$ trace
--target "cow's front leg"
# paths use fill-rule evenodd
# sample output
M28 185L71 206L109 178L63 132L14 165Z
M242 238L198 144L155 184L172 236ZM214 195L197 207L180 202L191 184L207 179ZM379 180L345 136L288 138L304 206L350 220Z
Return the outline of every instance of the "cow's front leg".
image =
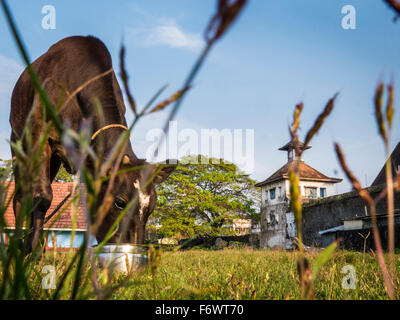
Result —
M35 209L32 214L31 221L29 236L28 241L28 247L27 254L37 249L39 254L43 251L43 242L41 242L41 238L43 230L45 216L47 211L50 206L51 202L51 197L45 196L35 197L33 203Z
M35 182L33 190L33 207L34 209L31 216L31 221L28 239L28 253L38 250L39 256L44 249L41 240L44 224L45 215L51 204L53 195L52 194L50 171L51 150L49 146L46 146L42 156L42 160L37 179Z

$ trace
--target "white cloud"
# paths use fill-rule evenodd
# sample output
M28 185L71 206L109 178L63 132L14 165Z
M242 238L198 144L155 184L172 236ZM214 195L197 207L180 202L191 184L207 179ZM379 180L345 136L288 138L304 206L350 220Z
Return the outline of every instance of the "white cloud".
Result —
M142 46L167 46L173 48L177 48L196 51L203 46L204 42L200 33L192 33L184 31L181 26L177 23L175 19L163 17L159 17L148 14L142 11L135 10L135 13L141 15L146 21L140 26L127 28L127 33L131 35L136 43Z
M7 159L11 157L10 148L9 144L7 142L10 136L10 131L11 129L8 121L10 109L10 104L12 91L15 84L23 69L15 60L11 59L0 54L0 121L0 158Z
M0 80L0 95L7 95L11 98L11 93L14 86L23 69L15 60L6 57L0 54L0 71L1 75Z

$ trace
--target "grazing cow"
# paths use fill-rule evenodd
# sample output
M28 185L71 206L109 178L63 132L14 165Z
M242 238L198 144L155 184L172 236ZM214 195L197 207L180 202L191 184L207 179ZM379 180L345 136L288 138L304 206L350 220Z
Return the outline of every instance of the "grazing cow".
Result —
M84 119L89 120L93 129L92 146L96 152L102 151L102 159L106 159L119 137L126 130L125 109L122 93L112 68L111 56L106 47L99 39L92 37L73 36L64 39L51 46L49 50L35 61L32 65L51 102L56 105L64 95L66 103L59 111L58 115L62 123L67 123L74 131L79 131ZM174 170L176 165L163 166L161 172L156 165L152 165L136 157L129 142L125 149L121 168L138 167L143 169L127 172L117 176L111 191L114 201L106 215L96 234L97 241L102 241L113 223L129 201L135 197L139 199L126 216L131 216L130 220L122 220L118 229L109 242L115 242L120 238L122 242L142 244L144 240L145 225L156 204L155 185L164 181ZM52 129L43 150L38 175L33 184L33 208L27 251L30 252L37 245L42 233L45 216L52 200L52 191L51 184L62 163L69 173L75 174L77 169L70 157L71 152L65 148L57 131ZM31 113L30 127L33 141L37 143L42 129L42 108L38 94L34 88L26 69L18 79L12 94L10 120L12 129L11 142L19 140L27 123L28 114ZM17 192L13 200L14 213L17 218L21 203L21 191ZM104 119L101 126L96 106L96 98L100 102ZM160 171L152 182L145 185L145 176ZM108 183L104 182L101 188L99 199L103 199ZM17 164L14 169L16 185L21 179ZM89 156L85 163L89 170L94 170ZM128 226L126 234L121 234L122 225ZM67 101L68 93L72 98ZM75 91L79 92L75 95L70 95ZM81 86L89 81L88 86ZM103 141L100 145L99 140Z

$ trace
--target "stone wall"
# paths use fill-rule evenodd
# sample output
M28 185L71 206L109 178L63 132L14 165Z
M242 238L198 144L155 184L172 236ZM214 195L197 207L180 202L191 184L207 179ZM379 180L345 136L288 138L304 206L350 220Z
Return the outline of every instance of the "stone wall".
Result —
M286 214L288 207L288 203L279 203L281 204L270 205L262 207L261 212L261 225L260 244L261 248L267 249L268 248L273 248L277 246L285 247L286 239Z
M369 216L370 215L369 208L356 192L347 193L311 202L303 206L302 222L303 240L306 245L311 246L321 246L322 240L318 232L324 230L339 226L343 224L343 219L359 216L365 216L366 207ZM387 214L387 207L386 198L378 203L377 208L377 214ZM374 199L378 195L383 188L383 185L372 187L367 189ZM400 193L395 193L395 209L400 209Z
M365 242L365 249L368 253L370 249L375 250L375 245L372 230L354 230L352 231L341 231L337 232L336 237L342 239L340 244L341 248L348 250L361 251L361 253L364 249L364 240ZM387 226L383 227L379 227L379 231L381 243L383 250L388 250L388 233ZM400 248L400 237L398 236L400 233L400 225L395 226L395 248ZM360 236L362 233L363 237Z

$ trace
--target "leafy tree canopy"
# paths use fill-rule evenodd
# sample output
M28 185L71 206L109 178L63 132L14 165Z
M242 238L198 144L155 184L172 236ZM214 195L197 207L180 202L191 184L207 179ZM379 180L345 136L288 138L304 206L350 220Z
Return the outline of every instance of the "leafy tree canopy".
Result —
M151 218L149 228L157 229L158 235L162 237L184 238L198 235L205 236L215 236L223 234L232 234L231 227L234 220L240 218L248 218L258 221L260 197L259 193L254 185L256 183L249 176L240 171L236 165L220 159L210 159L203 156L188 156L181 159L176 171L172 174L166 182L158 186L157 192L158 196L158 205Z
M8 175L4 178L8 179L11 177L12 169L12 160L4 160L0 158L0 177L3 177L4 175Z
M0 176L2 176L7 173L7 179L11 178L13 173L12 166L12 161L11 159L7 160L4 160L0 158ZM59 170L54 180L56 182L71 182L73 181L73 177L66 171L63 165L61 165Z
M73 182L73 176L67 172L63 165L61 165L59 170L54 180L56 182Z

